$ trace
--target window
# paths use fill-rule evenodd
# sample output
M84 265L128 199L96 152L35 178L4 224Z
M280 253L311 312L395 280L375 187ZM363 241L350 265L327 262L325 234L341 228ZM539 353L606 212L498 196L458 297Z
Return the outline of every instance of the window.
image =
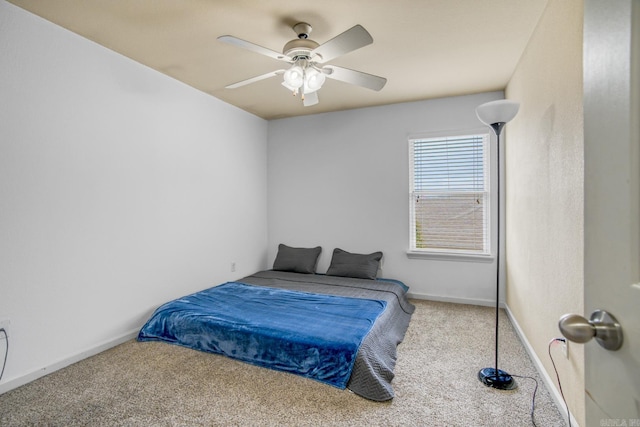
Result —
M488 133L415 139L409 139L410 167L410 226L411 232L410 253L436 253L452 255L473 255L486 256L490 255L490 202L489 195L490 166L489 145L490 137Z

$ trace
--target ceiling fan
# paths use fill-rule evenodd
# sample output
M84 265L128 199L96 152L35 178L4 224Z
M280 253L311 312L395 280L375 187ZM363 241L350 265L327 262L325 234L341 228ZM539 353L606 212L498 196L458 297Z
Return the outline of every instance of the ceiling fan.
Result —
M321 45L308 38L312 30L311 24L306 23L298 23L292 27L298 38L286 43L281 53L238 38L230 35L219 36L218 40L291 64L288 69L281 69L257 76L226 86L229 90L278 75L283 75L282 85L292 91L294 95L300 94L304 106L311 106L318 103L317 90L321 88L327 77L333 79L378 91L382 89L386 83L386 78L332 65L322 65L335 58L363 47L372 43L374 38L360 25L356 25Z

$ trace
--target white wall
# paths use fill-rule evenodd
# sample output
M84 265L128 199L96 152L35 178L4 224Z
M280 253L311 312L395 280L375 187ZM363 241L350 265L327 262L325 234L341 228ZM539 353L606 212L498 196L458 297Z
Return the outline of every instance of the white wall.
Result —
M130 337L161 302L253 272L266 266L266 164L267 122L156 72L0 0L0 319L9 318L10 351L0 392L121 339ZM236 273L229 271L232 261L237 263Z
M556 387L554 368L548 355L548 343L552 338L560 336L557 323L564 313L584 313L584 238L585 234L584 185L583 49L583 1L549 1L506 90L507 96L520 101L522 105L516 120L505 127L510 142L505 153L507 179L506 212L507 304L515 320L520 326L531 349L552 381L549 387ZM585 425L584 410L584 346L569 343L569 358L559 357L555 359L570 410L581 425Z
M408 139L410 135L446 130L483 128L475 114L475 108L482 103L503 98L503 92L488 93L283 119L269 122L268 175L268 199L269 264L272 264L279 243L303 247L319 245L323 247L318 272L326 273L334 247L339 247L350 252L367 253L380 250L384 253L382 276L403 280L410 287L412 295L453 301L492 304L495 300L495 263L489 263L415 259L408 259L406 253L409 247L409 212Z

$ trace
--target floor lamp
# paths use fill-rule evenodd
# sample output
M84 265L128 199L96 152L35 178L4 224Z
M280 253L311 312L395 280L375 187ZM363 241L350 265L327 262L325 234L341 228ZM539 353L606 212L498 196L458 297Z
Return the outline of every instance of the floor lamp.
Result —
M500 136L502 129L506 123L513 119L517 113L519 108L519 103L507 100L499 100L486 103L481 105L476 108L476 112L477 116L482 123L491 127L495 133L497 138L497 216L496 271L496 300L495 323L495 363L494 367L481 369L478 373L479 380L488 387L504 390L509 390L514 389L518 386L512 376L506 372L498 369L498 348L499 326L500 267L500 150Z

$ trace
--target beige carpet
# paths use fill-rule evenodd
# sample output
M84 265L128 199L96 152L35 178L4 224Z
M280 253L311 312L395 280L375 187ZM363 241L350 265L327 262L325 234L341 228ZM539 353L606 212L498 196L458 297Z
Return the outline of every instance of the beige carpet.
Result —
M161 343L141 343L130 341L0 396L0 426L316 426L325 425L350 426L531 426L530 410L534 381L518 378L519 389L507 392L487 388L477 380L477 370L493 364L493 333L494 312L491 308L413 300L417 307L404 342L400 346L393 384L397 396L392 401L383 403L371 402L352 393L293 375L257 367L218 356ZM500 366L512 374L534 376L540 384L536 400L535 418L537 426L560 426L565 424L504 314L501 319Z

